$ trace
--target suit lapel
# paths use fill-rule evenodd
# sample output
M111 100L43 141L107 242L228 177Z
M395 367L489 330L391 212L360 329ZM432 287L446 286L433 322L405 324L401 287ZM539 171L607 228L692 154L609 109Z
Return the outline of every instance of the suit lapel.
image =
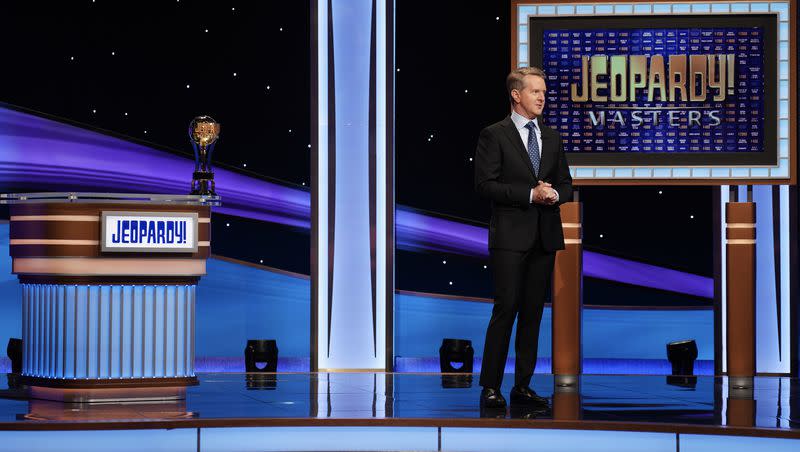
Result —
M543 180L544 175L548 174L555 162L557 143L556 136L550 128L542 128L542 151L540 165L539 179Z
M531 174L535 178L534 170L527 151L526 145L523 143L519 133L509 115L503 122L503 129L507 137L517 150L519 155L527 166Z

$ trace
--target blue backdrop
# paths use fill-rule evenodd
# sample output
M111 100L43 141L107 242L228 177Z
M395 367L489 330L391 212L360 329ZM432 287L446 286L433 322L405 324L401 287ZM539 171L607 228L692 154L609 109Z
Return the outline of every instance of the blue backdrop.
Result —
M243 350L247 339L261 338L277 340L281 358L288 358L281 370L308 370L310 327L310 286L308 278L270 271L257 267L211 258L208 262L208 275L202 278L197 290L196 341L197 370L242 370ZM585 359L662 360L666 359L665 344L670 341L688 338L697 339L700 360L713 360L713 311L709 309L694 310L632 309L587 309L583 313L583 351ZM492 307L487 303L399 294L396 298L395 321L395 348L397 359L436 358L441 341L445 337L471 339L477 357L483 353L483 337ZM1 223L0 231L0 344L6 344L8 337L21 337L21 291L16 276L11 274L11 259L8 252L9 224ZM551 313L549 307L544 313L539 345L539 357L546 358L551 355ZM400 367L405 370L427 370L408 364ZM514 357L513 347L508 356ZM663 371L663 365L654 369Z

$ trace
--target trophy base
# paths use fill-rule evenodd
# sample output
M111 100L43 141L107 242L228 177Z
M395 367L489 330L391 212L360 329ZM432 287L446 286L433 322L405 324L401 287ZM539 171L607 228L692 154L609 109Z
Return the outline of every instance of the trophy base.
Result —
M131 401L157 401L180 400L185 399L187 387L198 385L197 377L161 378L109 379L53 379L22 376L21 383L26 385L28 398L72 403L77 402L85 403L100 402Z
M211 196L216 196L215 187L215 183L213 179L213 173L202 173L196 172L195 171L190 194L192 195ZM196 177L199 175L209 176L211 177Z

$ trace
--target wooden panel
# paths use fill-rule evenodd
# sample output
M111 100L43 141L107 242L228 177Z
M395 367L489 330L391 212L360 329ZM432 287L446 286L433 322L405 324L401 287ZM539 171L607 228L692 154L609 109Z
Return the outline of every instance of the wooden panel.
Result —
M20 378L20 383L30 386L34 386L54 388L73 389L83 388L88 389L117 388L150 388L184 386L193 386L198 384L197 377L163 378L129 378L107 379L64 379L31 377L22 375Z
M581 395L577 390L573 391L560 391L557 387L552 396L552 411L554 420L579 420L582 418Z
M581 204L577 202L564 203L560 208L566 243L565 249L557 252L553 278L552 327L552 372L557 375L577 375L581 373L581 324L582 302L582 246L580 242L581 236Z
M756 236L756 232L755 228L726 228L726 238L733 240L739 240L746 239L755 240Z
M756 407L755 400L751 399L745 399L727 398L727 425L741 427L753 427L755 424Z
M61 202L57 203L43 203L11 204L10 209L10 216L33 215L93 215L99 218L102 211L182 212L197 212L199 217L210 218L211 206L203 206L172 204L132 203L70 203Z
M202 259L171 257L145 258L141 257L123 258L80 258L58 257L56 258L15 258L12 263L12 272L19 275L27 274L36 275L100 276L165 276L170 277L201 276L206 274L206 261Z
M34 257L101 257L124 258L142 258L177 257L199 259L207 259L210 255L210 246L199 247L197 253L158 253L152 252L144 253L122 252L111 252L101 253L99 245L16 245L12 244L10 247L10 253L13 258Z
M727 258L727 273L726 277L727 287L727 326L726 330L727 344L727 372L729 376L754 376L756 371L755 344L755 274L756 268L755 243L730 243L726 244ZM754 224L756 219L755 203L726 203L726 223L731 224ZM755 237L755 228L728 228L728 239L733 240L743 240L744 238L731 237L731 233L735 235L749 233L747 240Z
M756 220L756 207L754 203L748 202L730 202L725 205L726 223L745 224L755 224Z
M18 277L20 284L43 284L66 285L195 285L200 281L200 276L176 276L172 277L164 276L84 276L54 275L19 275Z

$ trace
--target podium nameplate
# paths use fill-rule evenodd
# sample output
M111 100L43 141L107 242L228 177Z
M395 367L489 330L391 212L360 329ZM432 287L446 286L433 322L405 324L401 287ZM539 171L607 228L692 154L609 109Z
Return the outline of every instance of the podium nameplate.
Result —
M194 253L198 251L198 213L178 212L143 212L103 211L101 217L102 226L101 241L101 252L134 252L151 253L155 252Z

